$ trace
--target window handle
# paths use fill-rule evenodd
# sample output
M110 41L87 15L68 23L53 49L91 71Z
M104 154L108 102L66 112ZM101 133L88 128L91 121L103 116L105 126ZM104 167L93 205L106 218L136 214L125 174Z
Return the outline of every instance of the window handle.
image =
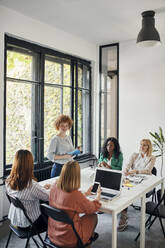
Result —
M37 136L33 136L32 139L37 139Z

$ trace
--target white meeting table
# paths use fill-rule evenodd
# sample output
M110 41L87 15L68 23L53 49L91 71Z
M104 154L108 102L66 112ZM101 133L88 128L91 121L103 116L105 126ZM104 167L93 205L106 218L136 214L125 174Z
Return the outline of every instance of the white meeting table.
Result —
M115 199L111 201L101 201L102 205L100 209L99 210L103 212L112 214L112 248L117 248L117 215L123 210L129 206L136 200L140 198L141 198L141 211L140 232L140 248L145 248L145 222L146 200L146 193L148 192L158 185L161 184L161 191L163 195L164 187L164 178L152 175L150 176L147 175L146 177L141 183L129 188L125 187L122 188L121 195ZM81 189L84 193L93 183L94 173L94 169L88 167L86 168L81 170ZM53 178L40 182L38 182L42 185L49 183L51 184L55 182L57 178Z

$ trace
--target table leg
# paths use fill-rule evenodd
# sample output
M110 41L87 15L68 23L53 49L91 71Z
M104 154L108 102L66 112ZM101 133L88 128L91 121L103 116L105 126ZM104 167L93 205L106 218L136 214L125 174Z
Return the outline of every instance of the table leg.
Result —
M164 193L164 180L163 178L161 185L161 199Z
M141 216L140 231L140 248L145 248L145 220L146 204L146 195L144 195L141 199Z
M117 214L114 212L112 212L112 248L117 248Z

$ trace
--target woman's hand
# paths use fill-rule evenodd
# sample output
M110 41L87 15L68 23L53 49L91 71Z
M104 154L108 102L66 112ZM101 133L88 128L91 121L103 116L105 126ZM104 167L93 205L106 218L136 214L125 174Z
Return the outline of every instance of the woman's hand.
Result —
M43 186L46 190L50 189L51 185L52 184L46 184Z
M107 164L106 163L106 168L111 169L112 169L112 166Z
M124 175L127 176L129 175L129 173L128 169L125 169L124 171Z
M99 201L100 201L101 191L101 186L99 185L98 187L97 194L95 199Z
M73 156L69 154L65 154L63 155L55 155L54 158L55 160L62 159L71 159L72 157Z
M130 170L128 173L128 175L137 174L138 174L138 170Z
M65 159L69 159L72 158L72 155L68 154L67 154L63 155L64 160Z
M105 162L104 161L98 164L99 167L104 167L109 169L113 168Z
M81 151L81 146L78 146L75 148Z
M88 190L84 193L85 195L86 196L91 195L91 191L93 186L94 185L90 186Z

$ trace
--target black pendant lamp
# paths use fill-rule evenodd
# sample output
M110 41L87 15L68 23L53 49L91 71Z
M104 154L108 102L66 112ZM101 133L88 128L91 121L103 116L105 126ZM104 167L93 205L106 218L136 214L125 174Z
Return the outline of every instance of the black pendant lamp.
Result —
M142 17L142 28L139 33L137 39L137 43L138 45L146 47L153 46L160 44L161 44L160 37L158 32L155 27L155 21L154 17L155 13L154 11L145 11L141 13Z

